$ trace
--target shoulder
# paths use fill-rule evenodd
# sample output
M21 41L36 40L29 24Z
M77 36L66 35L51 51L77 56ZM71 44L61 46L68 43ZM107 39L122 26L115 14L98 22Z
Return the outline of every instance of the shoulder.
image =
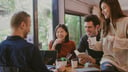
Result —
M26 41L24 41L22 45L25 47L22 47L30 50L34 50L32 49L37 48L35 45Z
M121 18L120 18L116 21L119 22L124 23L128 23L128 17L123 17Z
M70 40L66 43L64 44L71 45L75 46L75 42L72 40Z
M117 27L118 27L121 28L119 27L126 29L127 26L128 28L128 17L121 17L123 18L119 18L116 22Z
M124 20L125 25L128 25L128 17L125 17Z
M4 46L4 44L5 46L8 41L6 40L2 41L0 44L0 48Z
M9 46L11 48L12 47L13 48L14 47L20 50L27 50L25 51L33 50L35 48L33 44L26 41L27 40L22 40L18 41L18 40L14 42L13 42L9 40L4 40L4 41L0 43L0 46L4 46L5 47Z
M81 39L87 39L88 37L86 34L82 36Z
M27 42L26 45L33 46L34 48L34 44L30 43Z
M88 37L87 35L83 35L80 40L80 41L84 42L87 41Z
M123 17L124 20L128 20L128 17Z
M72 40L69 40L68 43L74 44L76 43Z
M69 46L73 49L74 49L76 45L75 42L76 41L69 40L68 45Z
M20 46L21 49L32 50L35 48L37 48L34 44L27 41L28 40L21 39L18 43L17 41L17 46Z

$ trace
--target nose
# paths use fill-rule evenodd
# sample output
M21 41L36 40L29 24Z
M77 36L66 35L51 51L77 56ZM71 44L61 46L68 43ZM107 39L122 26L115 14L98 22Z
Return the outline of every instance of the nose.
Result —
M61 35L61 32L59 32L58 35Z
M102 13L104 16L104 11L102 9Z

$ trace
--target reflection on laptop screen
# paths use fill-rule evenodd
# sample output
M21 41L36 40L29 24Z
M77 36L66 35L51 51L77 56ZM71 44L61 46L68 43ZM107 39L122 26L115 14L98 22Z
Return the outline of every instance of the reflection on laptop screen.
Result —
M48 65L53 65L51 64L55 63L56 58L57 56L57 52L55 51L46 50L42 50L40 51L43 59L43 62Z

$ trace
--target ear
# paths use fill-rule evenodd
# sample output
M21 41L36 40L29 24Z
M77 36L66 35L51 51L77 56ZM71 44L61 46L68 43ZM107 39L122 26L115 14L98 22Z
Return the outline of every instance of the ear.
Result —
M101 25L96 25L96 29L99 31L101 27L99 26Z
M22 29L24 29L25 25L25 23L23 22L21 22L20 27Z

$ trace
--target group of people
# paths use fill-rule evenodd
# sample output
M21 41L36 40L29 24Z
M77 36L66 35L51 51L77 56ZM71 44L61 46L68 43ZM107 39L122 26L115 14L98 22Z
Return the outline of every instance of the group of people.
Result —
M86 64L84 63L89 62L100 65L100 69L104 72L104 71L109 72L107 71L114 72L127 72L128 70L128 57L127 59L128 51L128 24L128 17L124 15L119 4L118 0L100 0L99 6L105 21L103 25L103 28L100 27L100 21L96 15L88 15L85 17L84 24L86 35L84 35L81 39L79 43L78 48L76 48L75 43L74 41L70 40L69 39L69 35L68 28L63 24L58 24L55 30L54 37L54 38L49 44L49 50L55 50L58 52L57 56L58 58L65 57L69 54L75 55L74 54L74 50L76 50L76 49L80 52L84 52L88 54L88 56L77 56L75 57L80 58L79 64ZM0 45L0 72L2 72L1 70L8 67L15 67L19 69L19 72L50 72L42 61L41 55L40 54L39 49L32 44L27 42L25 39L30 30L31 23L30 16L30 15L23 11L16 13L12 17L11 21L12 35L7 37L7 39L1 42ZM91 43L92 43L90 39L92 37L96 37L96 43L92 45ZM73 58L76 56L72 57Z

